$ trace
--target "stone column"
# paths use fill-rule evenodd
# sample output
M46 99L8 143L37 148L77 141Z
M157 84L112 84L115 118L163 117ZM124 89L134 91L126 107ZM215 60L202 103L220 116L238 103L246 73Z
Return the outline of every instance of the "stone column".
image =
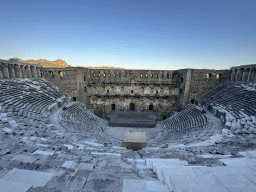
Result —
M243 73L242 77L242 81L245 82L247 81L248 77L248 70L245 70Z
M3 79L2 70L2 66L0 66L0 79Z
M32 78L30 66L27 65L25 68L27 74L27 78Z
M189 102L190 89L191 79L192 73L192 69L187 69L187 73L185 85L185 91L184 89L182 93L183 95L183 103L184 105Z
M236 81L241 81L242 79L242 71L243 70L239 69L236 75Z
M256 72L255 68L253 69L252 70L252 74L251 75L250 82L254 82L254 80L256 77Z
M10 65L9 63L9 78L15 78L15 74L14 65Z
M236 79L237 70L236 72L235 68L232 72L231 77L231 81L235 81Z
M20 67L22 75L22 78L27 78L27 73L24 66L22 64Z
M249 73L247 78L247 82L250 82L251 78L253 72L251 68L249 71Z
M2 67L2 72L3 78L9 78L9 74L8 65L7 64L3 64Z
M38 67L36 67L37 77L40 78L41 78L41 69Z
M32 78L37 78L37 74L36 67L35 66L31 66Z
M22 78L22 74L21 70L20 65L18 65L16 64L14 68L15 70L15 74L16 78Z

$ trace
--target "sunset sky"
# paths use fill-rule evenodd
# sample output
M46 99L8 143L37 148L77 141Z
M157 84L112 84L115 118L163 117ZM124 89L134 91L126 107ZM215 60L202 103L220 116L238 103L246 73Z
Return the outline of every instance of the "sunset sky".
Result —
M170 70L174 69L191 68L226 69L235 65L256 64L256 0L135 0L90 0L86 1L70 0L46 0L42 1L32 0L24 0L20 1L8 0L0 2L0 59L6 59L17 57L23 60L34 59L42 59L53 60L62 59L70 65L77 66L106 66L121 67L129 69L162 69Z

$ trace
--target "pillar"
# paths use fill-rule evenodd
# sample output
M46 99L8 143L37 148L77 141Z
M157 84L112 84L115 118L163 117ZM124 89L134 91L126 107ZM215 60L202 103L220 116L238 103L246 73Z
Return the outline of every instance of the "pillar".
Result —
M192 73L192 69L187 69L186 79L185 86L185 91L184 89L182 93L183 95L183 103L184 105L189 102L190 89L191 81Z
M2 71L2 67L0 65L0 79L3 79Z
M9 78L15 78L15 73L14 66L9 64Z
M241 81L242 79L242 71L243 70L239 69L236 75L236 81Z
M36 67L34 66L29 67L31 68L32 78L37 78L37 74Z
M254 82L254 79L256 75L256 70L255 69L251 69L250 73L251 71L251 73L249 77L248 78L248 82Z
M16 64L14 68L15 70L15 74L16 78L22 78L22 74L21 70L20 65L18 65Z
M38 78L41 78L41 69L38 67L36 67L37 75Z
M249 70L248 69L244 71L242 77L242 81L245 82L247 81L248 77Z
M27 74L27 78L32 78L30 66L27 65L25 68L26 74Z
M250 69L248 74L247 81L248 82L250 82L253 71L254 70Z
M2 72L3 78L9 78L9 71L8 66L9 65L6 64L2 65Z
M231 81L235 81L236 79L236 75L237 71L235 70L233 70L231 76Z
M22 64L20 67L22 75L22 78L27 78L27 74L24 66Z
M252 73L251 77L250 82L254 82L254 81L256 77L256 72L255 67L252 71Z

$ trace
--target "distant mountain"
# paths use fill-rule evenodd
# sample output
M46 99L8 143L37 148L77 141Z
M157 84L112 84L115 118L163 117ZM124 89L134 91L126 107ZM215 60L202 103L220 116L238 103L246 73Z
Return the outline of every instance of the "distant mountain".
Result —
M121 68L117 67L118 68L106 66L98 67L93 67L89 66L91 67L87 67L85 68L94 69L110 69L121 70L125 70L125 68Z
M45 59L31 60L22 60L16 57L10 59L15 59L19 60L19 61L24 63L39 64L43 66L45 68L58 68L75 67L70 65L69 65L63 60L59 59L55 61L49 61ZM118 68L105 66L101 67L90 67L92 66L86 67L80 66L80 67L92 69L110 69L125 70L125 68L121 68L117 67Z
M14 58L12 59L16 59L20 61L21 62L35 64L39 64L46 68L62 68L69 67L66 62L60 59L59 59L55 61L49 61L45 59L33 60L22 60L18 58Z

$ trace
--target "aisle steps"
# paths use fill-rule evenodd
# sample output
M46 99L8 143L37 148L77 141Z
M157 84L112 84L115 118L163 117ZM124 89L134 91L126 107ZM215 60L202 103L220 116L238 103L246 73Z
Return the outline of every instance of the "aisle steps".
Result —
M170 191L177 192L185 192L198 191L196 192L215 191L227 192L236 191L256 191L256 170L255 165L250 162L256 159L237 158L220 159L226 166L216 166L212 167L202 166L189 166L186 161L181 161L178 159L146 159L147 165L155 171L158 179L167 185Z
M136 159L136 169L137 167L139 177L143 179L137 180L132 180L124 179L123 182L123 188L122 192L169 192L167 185L164 185L163 181L160 181L155 178L153 170L147 165L145 160L141 159Z

